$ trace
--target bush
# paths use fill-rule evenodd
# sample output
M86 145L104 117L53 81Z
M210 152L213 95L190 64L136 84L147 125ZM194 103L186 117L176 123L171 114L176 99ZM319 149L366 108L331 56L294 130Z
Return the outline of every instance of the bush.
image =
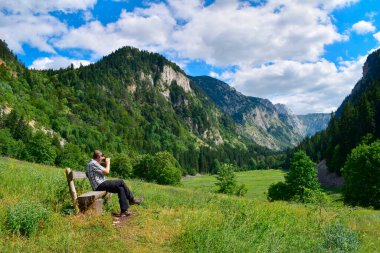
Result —
M165 151L166 152L157 152L154 156L148 155L144 155L137 164L133 167L134 174L135 176L151 182L155 182L159 184L172 185L177 185L180 183L182 174L182 169L178 162L170 153Z
M115 175L122 178L130 178L133 174L133 167L132 162L130 157L125 154L116 154L112 159L112 161L111 172Z
M234 194L238 196L243 196L247 193L248 189L247 188L244 184L238 185L234 171L234 166L231 164L223 164L223 165L219 167L218 173L216 179L217 177L218 182L214 183L219 187L218 191L219 193L230 194Z
M304 151L299 151L294 154L290 162L290 170L285 176L285 183L280 182L280 183L270 186L267 196L269 200L292 200L304 202L307 202L313 198L312 196L314 191L320 191L320 185L317 178L317 174L315 168L315 163L311 161Z
M267 198L269 201L280 200L289 200L291 197L290 191L288 186L287 184L283 182L278 182L280 183L270 185L269 189L268 190Z
M344 198L346 202L353 205L368 206L372 206L376 209L380 209L380 141L376 141L370 145L360 145L354 149L348 157L342 171L343 176L345 180L343 191Z
M9 208L7 213L6 224L7 228L13 233L18 233L29 237L36 233L39 228L44 226L49 220L49 211L40 204L38 203L24 201L14 206Z
M322 245L323 251L332 252L357 252L360 243L358 235L355 232L344 226L338 222L329 225L324 231L324 235L325 239Z
M218 182L214 183L219 187L218 191L219 193L232 194L235 192L237 186L237 182L236 177L234 173L234 169L232 164L223 164L219 169L218 173L216 179L217 177Z
M321 190L317 190L305 189L303 200L307 203L311 203L320 205L321 207L327 203L328 199L326 193L325 193Z
M240 184L237 188L235 192L235 195L240 196L241 196L241 197L246 195L248 191L248 189L245 184Z

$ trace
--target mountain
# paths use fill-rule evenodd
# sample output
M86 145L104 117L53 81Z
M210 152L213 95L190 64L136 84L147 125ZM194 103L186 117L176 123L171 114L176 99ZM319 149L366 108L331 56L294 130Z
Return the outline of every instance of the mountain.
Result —
M303 126L305 133L304 131L305 136L312 136L316 133L327 128L329 122L331 118L331 114L327 113L310 113L312 114L302 115L297 115L297 117L300 121L300 122Z
M350 95L346 97L342 103L338 108L335 114L338 118L341 116L345 107L348 103L357 103L365 92L370 88L374 80L380 80L380 51L378 50L370 54L367 58L365 63L363 67L363 75L361 79L357 83L354 87Z
M304 137L305 135L305 131L306 131L305 127L302 123L298 116L293 113L286 105L282 104L275 104L276 109L281 119L286 125L290 126L293 132L300 136Z
M0 132L0 154L26 160L76 168L84 165L91 152L95 149L101 149L107 154L126 154L131 158L138 158L140 154L151 153L166 150L173 154L187 172L207 172L215 169L215 161L235 163L239 167L251 166L258 156L272 154L269 150L259 146L250 139L240 134L240 126L236 124L230 116L223 113L201 89L191 81L179 67L159 54L143 51L129 47L124 47L104 57L96 63L75 69L72 65L65 69L40 71L27 69L7 47L4 41L0 41Z
M380 50L377 50L368 56L363 68L363 76L357 83L350 94L342 103L335 114L330 121L327 128L323 131L304 141L300 144L300 148L304 149L315 160L319 160L326 159L327 165L330 170L340 173L343 166L346 160L347 155L360 143L370 143L380 138Z
M190 77L212 100L218 106L220 110L229 115L233 118L235 122L240 128L241 134L261 145L276 150L283 149L297 145L305 136L310 135L318 131L323 130L328 120L325 114L319 114L304 116L297 116L288 108L282 104L273 105L269 100L255 97L245 96L227 84L217 79L206 76L200 76L196 77Z

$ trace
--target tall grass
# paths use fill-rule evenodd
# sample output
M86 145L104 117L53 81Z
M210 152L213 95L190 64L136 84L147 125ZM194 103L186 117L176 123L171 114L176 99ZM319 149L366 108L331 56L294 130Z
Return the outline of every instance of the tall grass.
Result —
M264 201L208 193L146 183L141 181L126 181L136 195L144 197L143 205L131 207L137 214L120 228L113 226L111 212L118 211L118 202L115 194L105 207L106 211L99 217L83 215L73 216L70 210L70 198L63 170L9 159L0 159L0 181L1 185L0 196L0 252L16 252L20 251L33 252L110 252L117 251L130 252L347 252L352 249L364 252L376 252L380 247L379 237L380 212L366 209L352 210L346 207L327 207L320 210L314 206L307 206L282 202L269 203ZM25 200L39 203L51 211L50 222L45 226L39 229L32 239L10 232L5 225L8 207L16 205ZM77 188L81 191L89 190L88 181L76 182ZM353 247L346 247L341 251L341 245L348 245ZM340 224L337 228L332 224Z

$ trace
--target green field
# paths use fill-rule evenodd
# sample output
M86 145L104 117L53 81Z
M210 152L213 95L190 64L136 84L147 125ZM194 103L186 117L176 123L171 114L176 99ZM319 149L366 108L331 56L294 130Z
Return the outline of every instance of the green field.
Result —
M122 227L113 226L111 212L118 211L117 196L113 196L110 202L105 205L103 216L73 215L64 170L56 168L4 158L0 158L0 252L156 252L348 252L350 248L355 252L377 252L380 247L380 212L367 209L331 206L321 206L262 201L262 197L256 198L253 190L254 199L215 194L176 187L164 186L133 180L126 181L137 195L145 198L143 205L131 207L137 213ZM29 237L10 230L7 220L12 215L11 211L25 201L29 203L37 203L49 210L49 221L41 224L36 234ZM86 191L90 188L87 180L75 185L80 192ZM269 183L270 179L264 179L262 185Z
M256 170L252 171L237 172L236 174L238 182L245 184L248 190L246 197L255 199L262 200L266 199L266 193L269 187L272 183L276 183L280 181L284 181L285 172L278 170ZM215 175L200 175L202 176L191 177L182 179L182 182L185 188L209 192L218 190L215 184L217 181Z

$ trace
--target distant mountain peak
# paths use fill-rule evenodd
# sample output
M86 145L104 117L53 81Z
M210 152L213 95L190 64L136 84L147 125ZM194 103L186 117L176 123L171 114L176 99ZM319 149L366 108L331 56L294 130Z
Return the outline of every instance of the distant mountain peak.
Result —
M292 110L285 105L285 104L278 103L276 104L275 105L275 106L279 114L284 114L295 115Z

